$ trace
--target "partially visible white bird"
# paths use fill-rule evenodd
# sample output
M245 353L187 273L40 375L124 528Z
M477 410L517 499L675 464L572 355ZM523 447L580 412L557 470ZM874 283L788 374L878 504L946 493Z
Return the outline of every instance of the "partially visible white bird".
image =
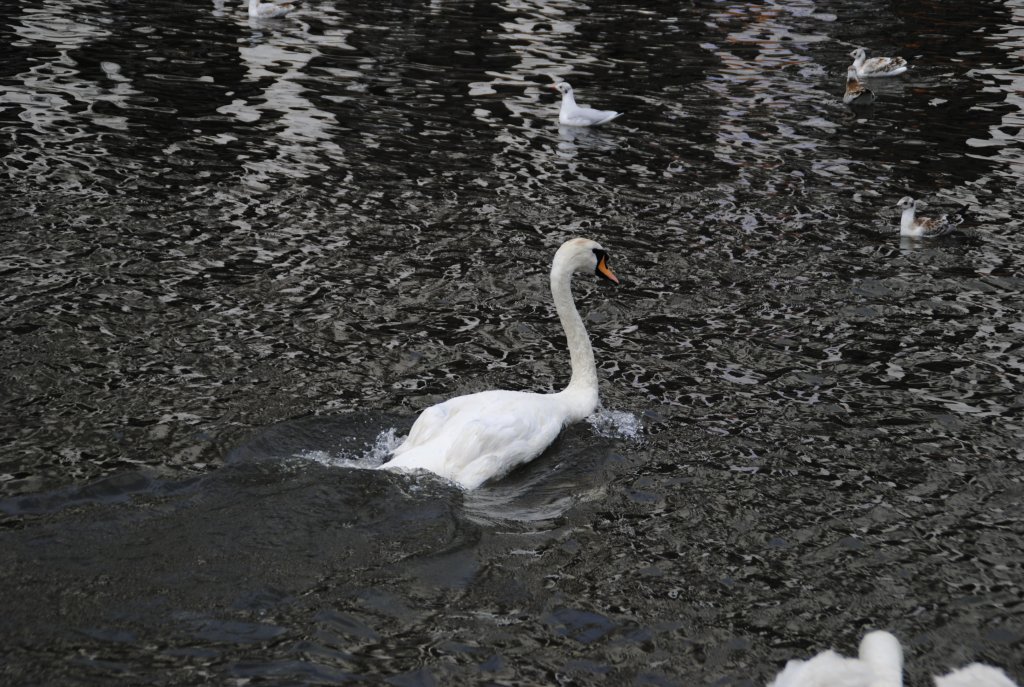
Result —
M874 93L859 81L855 67L852 65L848 68L846 85L843 102L848 105L867 105L872 103L875 98Z
M854 60L853 65L856 69L857 75L861 77L885 77L894 76L904 73L908 68L906 60L901 57L878 57L867 59L865 48L858 48L849 54Z
M550 88L558 91L563 95L559 115L560 124L571 126L595 126L609 122L620 116L623 113L607 110L599 110L576 104L572 87L567 81L550 84Z
M922 238L934 238L946 235L956 231L957 222L945 215L935 218L916 218L916 201L908 196L900 199L896 206L902 209L900 229L900 236Z
M598 403L598 377L591 343L571 294L571 278L574 272L589 271L618 285L618 279L609 268L607 253L599 243L583 238L576 238L565 242L555 253L550 274L552 298L567 340L572 372L568 386L561 393L545 394L500 390L491 390L453 398L424 410L413 425L407 438L394 452L392 459L380 467L386 469L429 470L468 489L474 489L489 480L499 478L517 466L536 458L553 442L564 426L578 421L593 413Z
M973 663L965 667L954 671L942 677L934 676L935 687L1019 687L1001 669L978 663Z
M865 635L860 644L858 658L845 658L831 650L823 652L808 661L791 660L768 687L902 687L903 652L899 642L890 632L874 631Z
M259 0L249 0L248 11L250 18L261 19L267 19L281 17L294 10L294 5L289 3L278 4L273 2L262 2Z

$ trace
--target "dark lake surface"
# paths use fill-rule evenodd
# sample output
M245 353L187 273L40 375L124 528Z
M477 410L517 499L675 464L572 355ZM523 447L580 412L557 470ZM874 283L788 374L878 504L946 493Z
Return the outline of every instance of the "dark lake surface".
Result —
M0 394L0 681L11 684L763 685L788 660L832 647L850 655L865 630L888 629L904 642L909 686L971 660L997 664L1024 681L1024 2L837 1L604 3L554 2L305 2L285 19L251 23L239 1L7 0L0 4ZM555 247L578 234L602 242L623 285L615 289L578 276L574 288L598 357L603 410L565 432L545 455L501 481L469 493L434 479L372 471L424 407L453 395L493 388L555 391L568 382L568 361L546 285ZM857 46L909 59L909 73L871 86L877 103L853 111L840 103L849 52ZM899 239L897 200L914 195L927 213L961 213L961 234L932 243ZM582 103L627 114L600 130L559 128L551 78L569 79Z

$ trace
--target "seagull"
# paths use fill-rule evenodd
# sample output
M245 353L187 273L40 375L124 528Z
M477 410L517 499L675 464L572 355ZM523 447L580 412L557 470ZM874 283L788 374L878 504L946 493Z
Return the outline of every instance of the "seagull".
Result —
M895 76L907 71L908 67L906 60L901 57L879 57L867 59L865 48L858 48L849 54L854 60L854 66L859 77L884 77Z
M866 105L874 102L875 97L873 92L862 84L857 77L857 71L855 66L851 65L848 69L847 74L846 88L843 100L844 104L851 105Z
M559 124L573 126L596 126L613 120L623 114L615 111L600 110L578 105L575 101L572 86L567 82L563 81L549 85L553 89L559 91L562 95L562 101L559 116Z
M267 19L281 17L285 15L294 9L294 5L287 3L278 4L273 2L260 2L260 0L249 0L248 11L250 18L259 19Z
M934 238L946 235L955 231L958 222L951 220L945 215L935 218L915 218L916 208L916 201L907 195L897 203L897 207L903 209L900 227L900 235L905 237Z

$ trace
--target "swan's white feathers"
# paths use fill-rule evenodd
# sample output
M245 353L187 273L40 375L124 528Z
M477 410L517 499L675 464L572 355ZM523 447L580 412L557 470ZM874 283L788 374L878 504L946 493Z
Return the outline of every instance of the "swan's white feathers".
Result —
M451 399L424 410L414 424L406 441L395 450L393 460L388 463L389 468L426 469L471 490L488 480L500 478L516 467L536 457L558 436L567 419L557 406L558 395L501 390L492 390Z
M898 640L890 633L883 631L874 631L865 635L860 644L858 658L846 658L831 650L825 651L807 661L793 660L788 662L784 669L768 687L902 687L903 652Z
M874 672L868 666L858 659L846 658L831 650L819 654L810 660L790 660L783 670L768 687L870 687Z
M576 238L564 242L555 253L550 274L551 294L568 346L572 375L567 387L558 393L546 394L500 390L485 391L451 399L424 410L414 424L406 441L394 451L392 460L379 467L386 469L428 470L471 490L491 479L500 478L519 465L540 455L566 425L580 420L592 413L598 404L598 377L591 344L571 294L571 278L575 272L589 272L616 283L620 283L609 267L607 253L600 244L588 239Z
M1019 687L1007 675L1002 669L982 664L974 663L954 671L944 676L934 676L935 687Z

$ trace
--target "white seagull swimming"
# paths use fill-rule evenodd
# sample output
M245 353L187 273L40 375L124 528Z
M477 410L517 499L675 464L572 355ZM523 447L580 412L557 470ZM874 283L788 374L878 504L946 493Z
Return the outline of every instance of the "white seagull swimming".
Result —
M900 199L896 206L902 209L900 229L900 236L920 238L933 238L943 236L954 232L958 223L950 219L945 215L935 218L915 218L916 208L916 201L912 198L907 196Z
M571 126L595 126L609 122L620 116L623 113L607 110L599 110L576 104L572 87L568 82L553 83L549 87L560 92L562 97L559 119L560 124Z
M867 59L865 48L858 48L850 53L850 57L854 58L854 66L859 77L885 77L894 76L904 73L908 68L906 60L901 57L879 57Z
M281 17L294 10L294 5L289 3L278 4L273 2L262 2L259 0L249 0L248 11L250 18L261 19L267 19Z
M856 68L852 65L848 68L845 92L843 98L844 104L851 105L865 105L870 104L874 101L875 97L873 92L862 84L857 77Z
M598 403L598 377L591 343L571 294L571 277L576 272L591 272L616 284L620 282L609 267L607 253L601 245L589 239L577 238L565 242L555 253L550 274L552 299L567 340L571 367L571 381L562 392L547 394L502 390L490 390L454 398L425 409L416 420L404 442L395 449L391 460L379 467L386 469L429 470L470 490L489 480L500 478L517 466L536 458L553 442L563 428L592 414Z

